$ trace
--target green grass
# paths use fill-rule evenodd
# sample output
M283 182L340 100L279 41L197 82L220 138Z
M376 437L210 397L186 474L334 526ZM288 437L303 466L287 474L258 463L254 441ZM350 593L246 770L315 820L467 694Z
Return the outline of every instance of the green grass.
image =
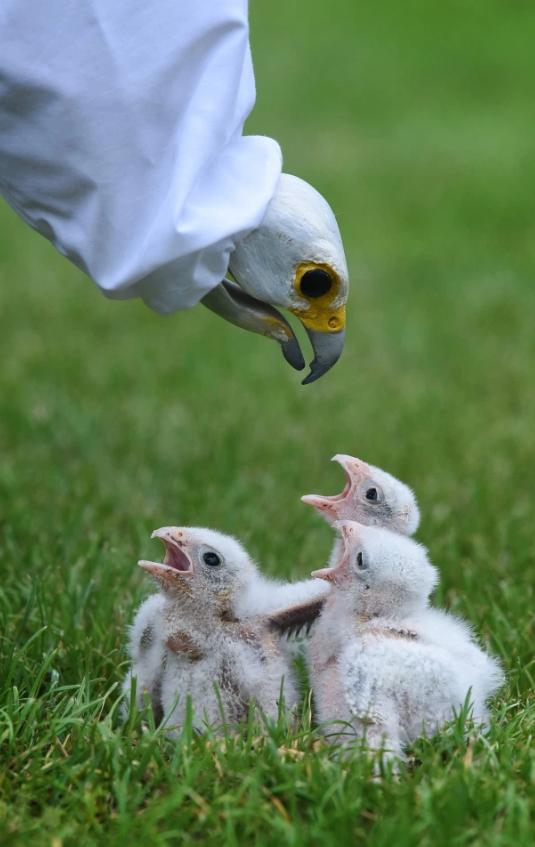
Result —
M528 3L407 3L336 0L295 4L276 0L251 7L259 99L249 128L281 140L287 170L307 178L328 196L338 213L350 264L352 283L347 351L331 375L304 389L271 344L228 326L202 308L163 320L137 303L109 303L5 207L0 210L0 355L0 685L0 844L5 845L278 845L521 845L533 842L535 700L533 651L535 286L535 166L532 138L535 13ZM149 586L134 563L152 549L149 532L164 523L205 524L239 535L269 573L300 576L323 564L331 533L298 499L303 492L339 488L340 472L327 461L334 452L352 452L388 469L415 487L424 513L420 535L443 573L436 601L470 618L484 642L501 657L508 672L488 737L476 737L458 721L434 739L416 743L409 771L373 782L370 765L358 752L343 760L322 744L306 704L297 731L278 726L262 737L251 727L228 739L190 737L173 744L136 716L123 725L118 718L118 687L125 670L124 629Z

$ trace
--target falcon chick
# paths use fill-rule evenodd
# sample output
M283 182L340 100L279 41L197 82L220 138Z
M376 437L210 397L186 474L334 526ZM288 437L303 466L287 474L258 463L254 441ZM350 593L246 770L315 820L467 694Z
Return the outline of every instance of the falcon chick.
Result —
M365 739L371 749L385 748L392 755L401 755L403 747L421 735L434 733L462 707L469 694L474 722L482 725L487 719L486 701L503 682L503 673L497 661L482 651L475 643L469 625L444 611L429 608L429 596L438 580L437 569L429 563L425 548L410 539L384 529L366 526L350 521L341 521L335 525L341 534L342 550L335 565L315 572L315 576L326 580L333 586L313 630L309 645L309 668L320 722L347 722L334 733Z
M131 630L130 643L132 669L124 684L125 693L130 690L132 676L137 678L137 700L141 706L145 691L150 695L156 720L165 715L170 728L180 727L185 721L188 698L192 700L194 726L200 729L206 724L236 723L247 715L249 704L255 702L269 718L276 718L282 691L287 708L297 704L297 691L289 663L281 649L278 636L261 614L248 613L245 598L255 596L254 587L260 577L257 567L243 547L235 539L209 529L164 527L151 535L162 540L166 551L163 563L140 561L140 566L154 577L160 585L160 592L147 599L140 607Z

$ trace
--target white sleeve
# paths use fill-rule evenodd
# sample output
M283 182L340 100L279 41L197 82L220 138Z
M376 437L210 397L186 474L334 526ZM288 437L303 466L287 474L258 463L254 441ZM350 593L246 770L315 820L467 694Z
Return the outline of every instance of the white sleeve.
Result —
M246 0L3 0L0 9L0 191L17 212L92 278L109 297L120 298L140 297L156 311L167 312L192 306L224 277L235 242L260 224L281 171L280 148L271 138L242 135L243 125L254 104L255 90L250 52Z

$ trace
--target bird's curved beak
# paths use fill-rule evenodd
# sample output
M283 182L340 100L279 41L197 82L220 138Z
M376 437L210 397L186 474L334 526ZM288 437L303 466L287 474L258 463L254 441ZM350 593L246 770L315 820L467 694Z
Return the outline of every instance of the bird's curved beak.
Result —
M303 386L312 382L318 379L334 366L342 354L345 341L345 330L329 333L324 331L306 330L314 352L314 358L310 365L310 372L302 382Z
M200 301L207 307L236 326L272 339L279 343L286 361L297 370L305 368L305 359L290 324L274 306L258 299L234 283L225 280ZM347 296L345 290L309 301L299 292L299 306L291 306L297 298L293 291L288 294L287 303L281 295L277 303L288 308L301 322L309 338L314 354L309 373L301 383L308 384L320 378L338 361L344 349L346 312L345 305Z

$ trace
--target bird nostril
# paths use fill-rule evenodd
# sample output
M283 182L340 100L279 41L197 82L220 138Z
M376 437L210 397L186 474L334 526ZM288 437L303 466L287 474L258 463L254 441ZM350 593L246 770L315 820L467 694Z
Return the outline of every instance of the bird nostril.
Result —
M310 298L317 298L323 296L331 289L333 282L332 278L328 272L322 269L316 268L305 272L301 278L300 283L300 289L303 294Z

